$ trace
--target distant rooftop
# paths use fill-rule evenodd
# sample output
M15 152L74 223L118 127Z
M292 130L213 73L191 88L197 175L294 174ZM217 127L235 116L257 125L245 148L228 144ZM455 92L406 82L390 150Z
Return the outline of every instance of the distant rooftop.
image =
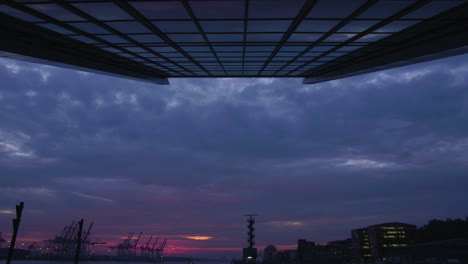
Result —
M199 0L113 1L83 0L49 1L1 0L0 5L0 56L91 71L162 84L168 84L168 78L187 77L303 77L305 83L316 83L464 53L468 52L468 1L462 0L379 0L309 0Z
M416 228L416 225L406 223L398 222L386 222L388 223L383 223L371 225L370 226L356 229L352 230L354 231L358 231L367 230L368 228L377 227L375 228L382 227L387 227L404 226L409 227Z
M389 222L385 223L372 225L369 227L379 227L383 226L381 227L388 226L411 226L416 227L415 225L406 223L398 222Z

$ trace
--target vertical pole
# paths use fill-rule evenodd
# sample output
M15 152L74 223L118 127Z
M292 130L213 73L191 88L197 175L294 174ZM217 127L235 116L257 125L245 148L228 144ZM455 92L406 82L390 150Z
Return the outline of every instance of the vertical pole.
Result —
M81 243L82 236L83 224L83 219L81 219L79 223L79 228L77 236L77 245L75 259L75 264L78 264L80 255Z
M20 204L18 205L16 205L16 219L13 219L13 233L11 241L7 258L6 263L6 264L10 264L13 254L17 236L18 231L21 219L22 213L24 206L24 202L20 202Z

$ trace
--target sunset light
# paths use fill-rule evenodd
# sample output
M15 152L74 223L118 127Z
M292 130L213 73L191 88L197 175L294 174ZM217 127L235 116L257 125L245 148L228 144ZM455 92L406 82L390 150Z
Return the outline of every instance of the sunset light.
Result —
M0 262L11 264L468 264L468 0L59 0L0 0Z
M214 237L208 236L182 236L185 238L193 240L209 240L213 238Z

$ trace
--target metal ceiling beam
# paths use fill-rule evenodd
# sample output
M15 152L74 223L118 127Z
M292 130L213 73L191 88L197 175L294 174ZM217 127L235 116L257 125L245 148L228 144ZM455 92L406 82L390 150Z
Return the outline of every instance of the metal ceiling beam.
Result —
M0 13L0 34L2 37L0 40L0 57L10 58L15 59L74 69L84 71L134 79L159 84L169 84L166 74L158 72L154 69L143 64L114 54L110 52L91 47L77 40L66 38L55 32Z
M207 45L214 56L216 60L219 64L222 70L226 74L227 74L216 52L210 43L210 42L205 33L201 25L197 19L191 7L187 1L183 0L182 2L185 9L187 13L188 13L196 27L198 31L197 33L201 35ZM212 75L211 72L208 71L209 75Z
M274 73L276 74L281 71L292 63L296 61L307 53L312 49L317 46L339 30L357 17L361 14L366 11L376 3L377 3L377 0L368 0L367 2L362 5L357 9L353 12L349 16L333 27L330 31L323 35L316 41L309 45L305 50L301 52L296 56L289 62L280 69ZM294 69L293 71L289 71L291 72L295 71Z
M290 37L294 32L307 15L310 12L317 2L317 0L307 0L299 11L296 17L289 27L285 34L284 34L279 42L260 70L259 74L261 74L276 55Z
M468 16L468 2L434 18L402 31L400 33L380 41L381 42L390 41L398 43L392 47L383 47L378 45L374 45L363 48L350 53L338 59L336 64L323 64L303 80L305 84L310 84L342 78L388 69L462 54L468 53ZM413 32L426 32L416 34Z
M167 36L157 27L149 21L136 9L126 1L120 0L114 0L113 2L126 12L156 35L163 40L170 46L179 52L190 61L199 67L204 71L210 74L210 72L205 69L203 65L202 65L191 56L177 44L173 41Z
M246 44L248 28L249 7L249 0L244 0L244 9L243 28L243 39L242 46L243 44L242 57L242 74L244 74L245 63L246 51Z
M153 63L159 66L159 64L135 53L127 50L119 46L109 42L94 35L79 29L68 24L62 22L54 18L37 11L25 5L16 3L10 0L1 2L11 7L21 11L25 13L39 18L49 23L56 25L65 29L69 31L77 33L79 35L86 36L86 37L95 41L99 43L100 42L108 46L129 54L136 57L148 62L149 63ZM152 69L162 75L167 75L167 73L158 70ZM56 32L49 30L55 34L57 34ZM165 68L169 70L166 66Z
M185 67L181 67L175 62L166 57L163 56L138 42L117 30L110 26L98 20L92 16L75 7L74 6L62 1L57 1L56 4L65 9L82 18L86 20L84 21L90 22L97 26L106 30L113 33L109 35L116 35L129 42L134 44L136 46L141 48L147 52L152 54L159 58L163 59L168 62L175 64L186 71ZM179 71L169 68L157 62L149 60L149 62L153 63L159 66L164 68L169 71L174 71L172 72L180 73ZM129 53L129 50L125 50L126 53ZM140 56L143 58L147 59L147 57ZM96 36L100 36L96 34ZM137 53L132 53L135 54Z
M343 42L313 59L289 72L287 73L291 73L300 69L305 66L306 66L335 51L349 44L354 42L364 36L380 28L409 13L418 9L426 4L431 2L431 0L419 0L414 3L400 11L376 24L370 27L358 34ZM308 75L311 71L307 71L304 75Z

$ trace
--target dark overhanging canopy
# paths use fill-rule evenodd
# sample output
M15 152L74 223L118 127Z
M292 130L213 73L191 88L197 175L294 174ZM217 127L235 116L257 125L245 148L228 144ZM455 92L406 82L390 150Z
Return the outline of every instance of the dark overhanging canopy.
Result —
M298 0L231 0L115 1L84 0L52 1L2 0L0 5L0 56L66 67L168 85L168 78L187 77L303 77L305 83L315 83L466 53L468 49L468 1L424 0L415 1L383 0L318 0L314 1Z

